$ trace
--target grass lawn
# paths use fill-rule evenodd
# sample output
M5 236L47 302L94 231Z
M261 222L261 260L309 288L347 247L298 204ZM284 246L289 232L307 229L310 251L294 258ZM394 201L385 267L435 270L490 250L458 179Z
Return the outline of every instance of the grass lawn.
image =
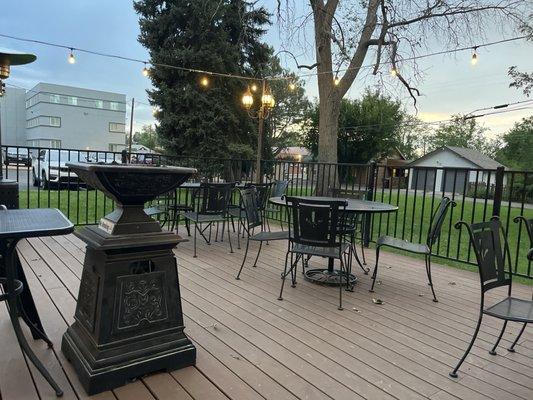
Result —
M430 194L426 196L393 192L376 192L376 200L396 205L400 208L397 213L375 215L372 222L372 240L374 241L381 235L387 234L417 242L425 242L432 212L432 204L435 208L440 199L437 194L433 200ZM98 223L99 219L113 210L113 202L105 197L101 192L94 190L58 190L32 190L28 191L22 190L20 194L20 208L57 207L72 221L78 225ZM440 256L447 257L454 260L438 259L439 262L462 268L473 269L473 267L453 260L475 262L475 257L469 246L467 232L455 229L453 225L460 220L477 222L489 219L492 214L492 205L481 199L475 201L458 196L456 200L458 204L449 211L439 242L434 247L433 252ZM525 227L512 221L514 217L522 214L527 218L533 218L533 209L523 209L512 207L504 202L501 208L501 217L507 232L513 266L519 273L533 275L533 268L525 257L530 245ZM307 189L289 189L289 195L300 195L309 194ZM180 189L178 198L178 202L186 202L187 190ZM524 280L531 284L533 280Z

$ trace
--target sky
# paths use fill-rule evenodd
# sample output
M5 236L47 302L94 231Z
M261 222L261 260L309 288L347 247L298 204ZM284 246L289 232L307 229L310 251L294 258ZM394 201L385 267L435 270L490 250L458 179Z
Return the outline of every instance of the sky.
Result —
M54 0L41 1L18 0L14 2L3 2L0 17L0 33L141 59L148 59L148 52L136 41L139 33L138 19L130 0L78 0L74 1ZM419 62L419 70L423 73L418 85L422 95L418 100L418 117L425 121L436 121L449 118L451 114L466 113L479 109L528 99L518 90L508 87L510 82L507 72L510 65L517 65L521 71L533 71L533 42L518 41L478 49L479 61L475 67L470 64L471 51L449 55L430 57ZM151 87L150 80L142 75L142 64L79 53L75 55L77 62L73 66L67 62L68 50L17 41L0 37L0 48L37 54L38 60L32 64L13 68L7 84L29 89L39 82L55 83L126 94L128 103L135 97L136 103L134 118L136 130L145 124L154 123L146 92ZM313 48L287 42L286 30L281 29L274 15L272 24L264 39L277 50L286 48L297 54L299 63L313 63ZM506 131L522 118L533 115L533 102L526 109L478 119L487 129L487 136L493 137ZM376 88L377 81L373 76L359 78L346 95L350 98L358 98L366 87ZM398 86L389 93L401 100L408 112L415 112L405 90ZM317 97L316 79L307 77L304 81L308 98L313 99ZM297 71L294 61L284 55L281 59L283 67ZM260 0L259 4L274 12L276 0ZM307 1L294 1L297 6L297 14L306 11ZM501 39L501 36L489 32L489 38L479 39L480 43ZM430 43L430 52L446 49L439 43ZM387 75L383 79L394 86L394 77ZM312 39L312 32L308 31L307 37ZM369 57L364 64L373 62ZM410 71L402 71L407 77Z

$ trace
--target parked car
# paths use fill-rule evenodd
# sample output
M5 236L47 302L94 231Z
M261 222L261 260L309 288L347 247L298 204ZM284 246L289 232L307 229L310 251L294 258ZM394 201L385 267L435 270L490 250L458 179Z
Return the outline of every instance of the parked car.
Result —
M16 164L22 164L30 168L32 162L30 153L28 149L26 148L9 147L5 150L3 150L3 160L5 165Z
M69 162L89 162L87 152L71 151L55 149L42 149L39 153L37 158L33 161L32 165L33 185L48 188L54 186L58 187L62 184L68 185L73 184L83 184L74 172L70 171L66 164Z

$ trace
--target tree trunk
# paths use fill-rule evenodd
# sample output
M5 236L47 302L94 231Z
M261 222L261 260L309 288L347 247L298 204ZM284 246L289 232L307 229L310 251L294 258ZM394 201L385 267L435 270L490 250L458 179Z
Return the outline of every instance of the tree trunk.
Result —
M327 196L330 192L330 188L338 187L337 154L338 123L340 112L340 100L329 97L324 99L321 96L319 106L319 132L318 155L318 163L325 163L319 166L317 178L316 194Z

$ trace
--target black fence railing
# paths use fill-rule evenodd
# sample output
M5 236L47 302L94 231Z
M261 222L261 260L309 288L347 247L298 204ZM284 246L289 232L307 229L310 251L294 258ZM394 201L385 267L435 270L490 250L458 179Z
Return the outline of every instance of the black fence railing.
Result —
M525 256L531 244L525 227L521 221L515 224L514 220L518 215L533 219L533 171L492 170L469 168L445 168L423 167L407 168L398 163L392 165L364 164L336 164L272 160L264 160L261 168L266 181L289 179L288 195L328 194L333 196L363 198L398 205L398 212L390 214L378 214L366 220L366 242L374 242L381 235L391 235L415 242L425 243L432 212L443 195L451 198L458 204L449 213L439 241L434 248L435 255L446 259L473 264L474 254L464 233L453 228L456 221L476 222L485 221L496 215L500 217L506 230L512 255L514 273L519 276L533 278L532 266ZM20 208L55 207L61 209L75 225L97 224L100 218L113 209L114 203L99 191L86 187L64 163L71 161L104 162L122 162L122 153L106 151L88 151L27 147L3 146L3 176L19 182L19 204ZM131 155L131 162L195 167L199 171L194 180L253 182L255 175L255 160L178 157L155 154L137 153ZM189 194L186 189L177 189L174 196L180 204L188 200ZM272 219L284 219L286 214L282 211L268 215Z

